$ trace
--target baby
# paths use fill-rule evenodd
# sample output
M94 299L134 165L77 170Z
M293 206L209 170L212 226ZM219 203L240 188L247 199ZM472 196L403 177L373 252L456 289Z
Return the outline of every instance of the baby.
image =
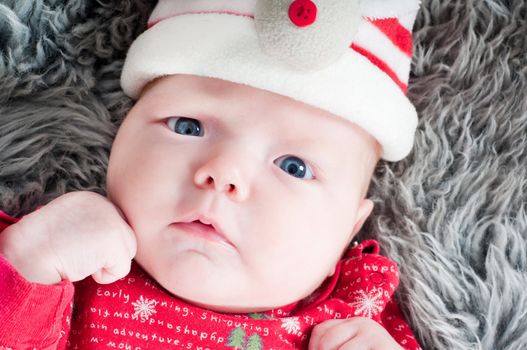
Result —
M416 111L405 96L411 53L411 29L419 3L410 1L401 2L330 0L312 2L308 0L208 1L160 0L153 13L148 28L131 46L122 73L122 89L137 101L118 130L110 155L107 177L107 198L91 192L67 193L18 220L2 214L0 241L0 321L0 348L184 349L419 349L392 296L398 282L396 264L381 256L375 240L348 248L374 207L366 197L369 183L378 159L401 160L411 149L416 122Z

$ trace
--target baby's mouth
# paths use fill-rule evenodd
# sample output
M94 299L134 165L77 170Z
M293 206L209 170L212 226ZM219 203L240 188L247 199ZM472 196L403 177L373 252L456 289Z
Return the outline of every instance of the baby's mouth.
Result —
M199 220L195 220L188 222L180 222L174 223L169 226L179 229L190 235L208 240L214 242L227 244L233 246L232 242L231 242L220 232L218 232L214 226L210 224L204 223Z
M191 223L204 226L215 231L216 231L214 227L210 224L207 224L202 222L198 220L195 220L191 222Z

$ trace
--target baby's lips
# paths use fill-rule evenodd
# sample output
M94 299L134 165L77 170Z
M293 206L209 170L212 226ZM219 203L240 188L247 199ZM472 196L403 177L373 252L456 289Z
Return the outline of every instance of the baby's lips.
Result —
M213 213L204 214L203 211L194 211L184 216L176 222L183 223L190 223L196 221L209 226L213 228L217 235L230 245L235 247L235 244L231 241L229 236L226 234L222 224L214 218L219 216L211 214Z

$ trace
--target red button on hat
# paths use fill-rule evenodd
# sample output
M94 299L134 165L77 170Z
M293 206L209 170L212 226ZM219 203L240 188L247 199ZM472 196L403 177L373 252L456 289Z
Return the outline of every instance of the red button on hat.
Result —
M313 2L309 0L296 0L291 3L288 13L290 19L296 26L303 27L311 25L316 20L317 8Z

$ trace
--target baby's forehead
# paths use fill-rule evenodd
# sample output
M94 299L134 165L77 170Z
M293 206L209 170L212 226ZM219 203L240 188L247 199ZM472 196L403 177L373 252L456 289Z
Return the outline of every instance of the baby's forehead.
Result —
M148 84L141 95L140 99L146 99L148 104L163 111L163 114L184 114L188 117L213 119L217 122L243 130L267 130L273 133L273 137L280 138L286 141L307 143L313 145L317 145L323 143L340 147L351 147L360 139L372 138L368 133L355 124L336 115L303 102L273 92L219 79L188 75L166 76Z
M276 123L286 123L308 124L313 127L317 125L323 128L339 128L351 125L351 123L328 112L305 103L280 94L246 85L219 79L187 75L174 75L161 78L149 83L142 92L140 99L153 99L155 103L171 104L175 107L195 104L199 104L202 108L214 107L244 111L247 119L255 119L262 118L271 120ZM262 113L273 112L264 116Z

